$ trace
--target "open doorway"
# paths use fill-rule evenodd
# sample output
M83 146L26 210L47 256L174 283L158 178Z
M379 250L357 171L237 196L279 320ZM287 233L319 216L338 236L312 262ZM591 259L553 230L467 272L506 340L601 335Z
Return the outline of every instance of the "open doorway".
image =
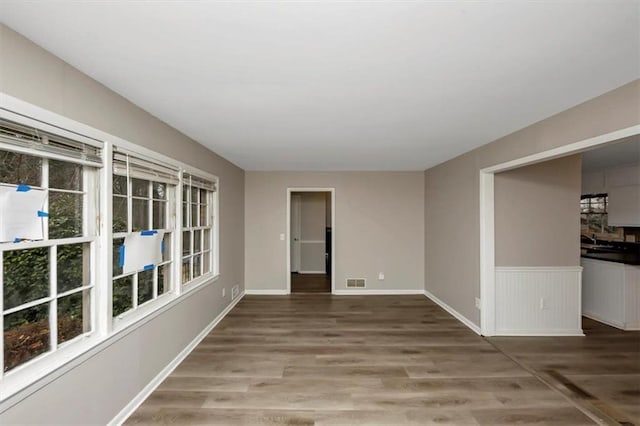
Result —
M334 194L333 189L318 188L289 188L288 193L288 260L288 288L290 293L331 293L333 288L333 281L334 201Z

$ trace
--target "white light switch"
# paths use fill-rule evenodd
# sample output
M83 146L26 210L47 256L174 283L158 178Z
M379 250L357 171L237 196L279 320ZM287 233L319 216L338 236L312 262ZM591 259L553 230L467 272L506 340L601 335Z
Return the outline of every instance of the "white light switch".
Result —
M382 272L380 272L378 278L380 280L384 280L385 278L384 273Z
M282 233L280 235L280 240L283 241L285 240L285 235L286 234Z

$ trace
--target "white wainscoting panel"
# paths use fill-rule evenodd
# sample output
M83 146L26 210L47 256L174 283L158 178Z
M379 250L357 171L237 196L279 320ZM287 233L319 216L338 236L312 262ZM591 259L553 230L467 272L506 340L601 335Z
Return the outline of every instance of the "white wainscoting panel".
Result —
M496 335L540 336L563 335L583 335L581 323L581 280L582 268L578 266L573 267L496 267L496 283L495 287L496 307Z

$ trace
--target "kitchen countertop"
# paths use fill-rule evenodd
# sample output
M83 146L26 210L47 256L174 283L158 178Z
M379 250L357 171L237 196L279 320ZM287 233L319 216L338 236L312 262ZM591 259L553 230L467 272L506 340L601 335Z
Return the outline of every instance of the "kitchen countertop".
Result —
M585 253L581 254L581 257L586 258L605 261L628 264L633 265L640 265L640 256L636 253L630 252L632 253L626 252L628 253Z

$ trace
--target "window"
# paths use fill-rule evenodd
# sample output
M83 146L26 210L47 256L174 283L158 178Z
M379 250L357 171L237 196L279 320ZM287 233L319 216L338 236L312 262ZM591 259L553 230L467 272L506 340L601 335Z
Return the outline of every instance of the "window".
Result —
M172 290L172 244L175 233L175 203L178 178L178 170L140 157L115 151L113 161L112 194L113 240L112 245L113 261L112 316L118 317L147 303ZM149 230L164 231L162 246L162 261L149 268L124 274L122 252L127 234Z
M607 194L593 194L589 195L583 195L580 202L581 214L581 233L590 236L595 235L601 238L617 236L619 231L616 227L608 225L608 198Z
M0 185L9 190L44 191L43 217L41 218L42 238L0 242L0 281L2 292L0 307L3 333L0 339L2 349L2 370L0 378L39 358L56 352L93 333L95 316L92 310L95 294L95 247L97 236L95 218L98 195L97 176L100 160L98 148L26 127L6 120L0 120Z
M53 114L54 125L0 108L0 326L4 332L0 335L0 401L111 338L166 305L179 301L183 293L196 286L211 282L217 273L217 177L196 170L174 160L122 140L110 136ZM129 242L151 235L157 244L152 263L146 264L146 245L135 257L143 267L133 267L122 259ZM24 210L32 198L35 220L27 220L28 231L18 231L15 224L22 220L18 210L10 208L23 192L29 193L21 205Z
M214 251L213 218L214 195L216 188L215 183L190 174L183 174L182 199L182 284L189 284L201 276L210 275L214 270Z

